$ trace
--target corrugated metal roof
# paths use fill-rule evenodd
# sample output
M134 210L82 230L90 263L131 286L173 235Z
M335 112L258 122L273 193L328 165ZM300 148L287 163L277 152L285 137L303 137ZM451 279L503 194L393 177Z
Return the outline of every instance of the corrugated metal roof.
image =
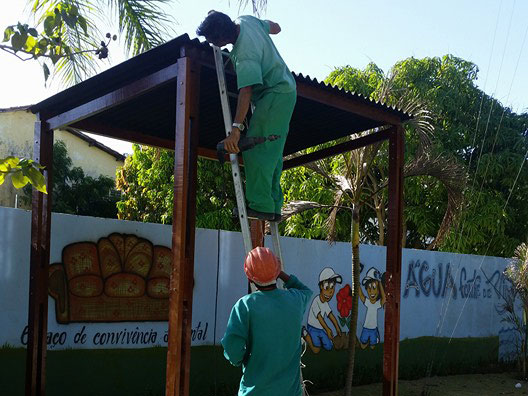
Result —
M208 56L212 54L212 47L196 39L192 40L185 34L107 70L81 83L63 91L31 107L31 111L40 112L47 119L104 95L173 64L180 58L182 49L191 48ZM299 96L290 126L290 130L284 152L285 155L358 132L384 125L384 123L313 100ZM172 82L125 103L91 117L91 121L121 129L160 138L173 140L176 116L176 83ZM200 115L199 120L200 138L199 147L214 149L218 141L225 137L216 73L213 64L205 64L200 74ZM339 97L344 97L388 114L402 121L409 119L410 115L371 100L362 96L333 87L301 74L295 74L296 81L314 88L319 92ZM231 72L226 75L229 90L236 91L235 77ZM231 98L232 111L236 107L235 99ZM112 137L120 138L115 133Z

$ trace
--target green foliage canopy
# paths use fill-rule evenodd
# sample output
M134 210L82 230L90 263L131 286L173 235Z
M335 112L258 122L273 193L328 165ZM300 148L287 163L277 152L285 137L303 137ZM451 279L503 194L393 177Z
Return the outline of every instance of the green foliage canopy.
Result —
M124 166L117 171L117 187L122 193L122 198L117 204L120 219L168 224L172 224L174 174L174 152L135 144L133 148L133 154L126 159ZM235 230L240 229L237 219L230 214L236 203L236 199L229 164L222 167L216 162L200 158L198 162L197 182L198 181L196 220L197 227L216 229Z
M82 168L72 166L72 161L68 154L66 146L61 140L54 143L53 152L53 169L52 212L109 218L117 218L117 212L116 203L119 197L114 187L115 183L114 179L101 175L96 178L90 176L86 176ZM24 200L27 205L31 202L31 188L26 187Z

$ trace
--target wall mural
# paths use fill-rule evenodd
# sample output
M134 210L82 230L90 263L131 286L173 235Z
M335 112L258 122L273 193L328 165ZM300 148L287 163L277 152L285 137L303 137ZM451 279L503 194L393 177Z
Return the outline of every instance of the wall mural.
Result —
M169 281L171 269L171 226L58 214L53 215L49 276L48 344L49 349L82 348L141 348L167 345L168 335ZM502 273L509 261L498 258L404 249L402 260L400 339L412 339L425 336L457 338L501 336L499 354L506 355L511 341L511 325L503 321L498 309L510 287ZM324 241L282 238L281 242L286 269L314 291L304 319L302 335L307 344L307 351L326 360L332 352L348 348L352 304L351 289L351 251L349 243L328 244ZM197 229L196 236L192 325L191 335L192 345L218 345L223 335L232 306L247 290L247 280L242 269L244 250L240 233ZM0 221L8 230L0 236L3 249L0 266L0 345L23 346L27 343L27 303L29 276L31 213L14 209L0 208ZM356 340L358 346L368 351L380 349L384 340L385 281L385 247L361 245L360 294Z
M79 242L67 245L62 252L62 262L51 264L49 271L49 294L55 301L56 322L63 324L76 322L168 321L170 271L172 262L171 249L163 246L155 246L149 241L132 234L111 233L108 237L101 238L97 243L89 242Z
M349 344L348 334L350 329L352 306L352 289L350 284L344 284L337 294L337 319L329 304L334 296L336 286L343 284L343 277L335 272L333 268L325 267L319 275L318 293L313 299L307 314L307 322L302 331L302 336L311 351L316 354L323 350L328 351L332 350L347 349ZM358 317L358 329L362 329L360 335L357 339L357 345L364 349L368 347L372 349L381 341L378 325L378 311L384 307L386 299L384 290L385 276L378 269L371 267L362 278L359 290L359 297L366 310L364 318ZM365 265L361 264L360 274L363 270Z

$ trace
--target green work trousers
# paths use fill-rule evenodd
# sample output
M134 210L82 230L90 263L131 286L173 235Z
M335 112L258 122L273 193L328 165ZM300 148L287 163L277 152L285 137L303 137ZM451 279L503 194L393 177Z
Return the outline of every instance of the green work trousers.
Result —
M246 180L246 199L250 208L260 212L280 214L283 202L283 196L280 184L283 162L283 151L289 129L289 125L295 105L297 96L296 91L286 93L266 92L254 104L254 109L247 134L248 137L277 135L281 137L274 141L268 141L242 153L243 157Z

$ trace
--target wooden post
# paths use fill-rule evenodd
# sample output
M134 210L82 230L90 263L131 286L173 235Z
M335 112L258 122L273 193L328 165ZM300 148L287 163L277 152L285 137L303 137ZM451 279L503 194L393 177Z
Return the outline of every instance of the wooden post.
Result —
M255 248L259 246L264 246L264 236L265 222L261 220L257 220L251 219L250 222L250 227L251 237L253 248Z
M199 92L199 67L186 56L178 60L175 143L174 192L172 253L173 255L170 286L169 332L166 379L166 396L189 396L191 337L192 304L194 261L197 163Z
M386 266L386 281L385 329L383 355L383 396L398 396L398 382L400 310L401 279L402 243L403 199L403 174L404 152L404 131L400 125L393 128L389 141L389 179L388 192L389 202L388 225L388 236Z
M53 131L48 129L47 123L41 121L38 113L34 131L34 150L33 159L46 167L44 171L48 194L44 194L33 188L32 199L30 268L28 319L28 336L26 360L26 396L45 396L47 333L48 301L48 272L50 253L51 208L52 182L53 146Z

